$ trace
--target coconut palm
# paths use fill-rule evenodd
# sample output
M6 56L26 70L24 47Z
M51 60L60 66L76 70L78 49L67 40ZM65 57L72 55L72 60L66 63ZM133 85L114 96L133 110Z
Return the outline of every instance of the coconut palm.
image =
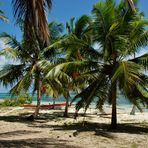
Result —
M148 37L148 32L143 28L148 25L148 21L143 18L138 12L132 13L128 11L123 14L121 12L123 8L116 6L114 2L110 0L103 3L102 2L95 4L93 10L94 20L95 18L94 25L94 41L99 43L100 48L100 52L102 52L103 58L103 66L102 71L100 74L102 78L103 72L105 75L105 80L107 80L109 86L107 90L110 96L109 99L112 104L112 119L111 128L116 128L117 124L116 112L116 108L117 88L128 98L136 105L139 104L131 96L133 86L137 85L137 87L142 85L143 90L147 92L140 76L144 75L141 70L141 66L140 63L134 61L134 59L130 61L125 59L128 55L132 55L134 53L142 46L147 45ZM147 54L145 54L143 60L147 60ZM142 91L142 89L137 88L138 92ZM147 63L145 63L144 66L147 67ZM136 59L140 59L143 57L139 57ZM143 96L147 98L147 95Z
M74 43L74 40L77 38L81 40L82 39L85 41L90 43L91 41L91 31L92 33L91 24L91 19L89 16L85 15L84 15L75 21L75 18L71 18L70 20L71 21L66 23L67 34L65 35L59 40L55 42L48 47L47 46L46 51L49 51L54 48L63 52L63 59L58 63L57 64L55 68L50 70L48 67L47 74L49 77L48 73L52 73L57 70L54 69L58 69L60 70L61 75L63 75L63 77L68 76L73 79L75 79L79 74L79 72L75 71L69 71L65 76L65 73L64 72L59 69L61 69L63 68L63 63L68 62L79 60L82 61L83 58L84 60L87 51L83 50L81 47ZM72 90L77 90L78 92L77 88L75 89L73 85L73 88L71 83L64 81L66 82L62 82L63 91L62 95L63 94L66 100L66 106L64 115L67 116L68 114L69 95L69 91ZM87 43L85 48L92 50L90 44ZM47 67L47 65L45 66L42 65L43 69ZM47 61L46 65L48 63Z
M20 90L27 91L32 85L33 87L33 93L36 92L37 92L37 107L35 111L34 117L36 117L38 115L39 111L41 96L42 96L41 87L42 87L44 78L43 73L38 64L39 62L45 58L49 58L51 62L52 56L53 56L57 53L49 52L47 57L44 52L40 52L42 51L42 47L40 47L41 49L37 51L35 47L37 46L33 44L31 49L28 49L25 42L18 42L15 37L11 36L6 33L2 33L0 37L5 43L5 44L9 47L4 49L0 52L0 56L1 55L8 57L17 61L16 64L11 64L5 65L1 71L0 72L0 82L5 86L9 85L13 87L10 91L12 95L14 94L18 94L22 91ZM53 25L50 25L49 31L50 30L52 33L52 29ZM53 34L52 38L55 39L56 39ZM55 27L57 25L54 25L54 29ZM57 24L58 28L60 25L58 26ZM11 78L10 76L11 73Z
M93 30L93 43L86 40L82 38L78 38L75 36L68 39L63 45L67 44L72 47L78 49L78 48L85 49L92 49L85 52L89 57L82 61L77 60L62 64L63 68L64 67L63 71L68 72L72 72L76 71L81 74L76 78L75 83L80 83L85 81L87 87L79 94L73 99L73 101L78 98L82 98L78 102L76 106L76 110L78 110L82 107L86 107L84 108L87 109L91 102L95 99L97 99L97 107L101 108L105 101L107 101L112 104L112 113L111 128L116 128L117 126L116 106L117 96L117 88L125 96L134 104L140 109L139 100L143 102L148 103L148 94L145 82L147 77L143 72L143 68L147 69L148 65L148 54L136 58L130 59L129 56L138 51L142 47L146 46L148 42L148 32L144 27L148 25L148 21L144 19L141 13L135 12L131 12L130 10L124 11L125 5L121 4L117 5L111 0L106 0L106 2L100 2L94 5L93 10L93 17L94 21ZM93 44L98 44L98 49L93 49ZM132 94L135 89L137 93L133 96ZM90 47L92 48L85 48Z
M45 77L44 78L43 85L45 86L45 90L44 93L53 97L56 98L62 95L64 96L66 100L66 104L65 108L64 117L68 117L68 113L69 99L70 98L69 91L72 89L70 83L71 85L71 78L67 74L60 70L61 68L61 59L57 59L55 63L52 63L47 60L43 60L39 62L39 65L43 72Z
M2 33L1 36L1 38L5 43L8 47L9 48L6 48L1 51L1 55L8 57L12 60L15 60L14 64L10 64L4 65L4 66L0 72L0 82L5 86L9 85L13 88L9 91L12 95L19 94L23 89L23 91L27 91L30 88L31 84L35 84L33 86L33 91L34 93L37 89L37 108L35 113L35 117L37 115L39 106L40 104L41 93L40 88L41 82L42 76L41 78L41 73L37 65L37 63L40 59L40 53L34 52L34 50L29 50L25 48L25 44L23 43L18 42L15 37L11 36L6 33ZM11 78L10 76L11 74Z

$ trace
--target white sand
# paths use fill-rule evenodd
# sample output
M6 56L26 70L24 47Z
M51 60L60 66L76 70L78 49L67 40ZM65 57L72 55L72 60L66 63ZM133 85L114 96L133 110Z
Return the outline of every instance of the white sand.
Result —
M106 114L101 114L98 110L92 109L88 109L86 117L80 116L75 121L72 117L75 110L72 106L70 109L70 118L64 119L66 118L59 117L63 115L63 110L41 110L39 119L32 122L25 120L25 116L27 116L32 113L33 113L34 109L25 109L21 107L17 108L0 108L0 147L13 147L26 148L31 147L29 148L35 147L40 148L67 148L71 147L94 148L147 148L148 144L148 112L141 113L137 112L136 115L130 115L130 108L118 108L118 124L119 122L118 130L112 131L108 131L109 126L111 119L110 120L111 114L111 108L106 106L105 110ZM91 122L91 124L84 122L86 125L82 124L83 121ZM82 109L79 113L83 113Z

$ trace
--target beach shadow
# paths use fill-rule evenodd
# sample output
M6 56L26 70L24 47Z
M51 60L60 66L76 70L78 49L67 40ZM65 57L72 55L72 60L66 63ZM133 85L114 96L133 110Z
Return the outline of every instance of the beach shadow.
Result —
M29 139L25 139L11 140L0 140L0 147L5 147L3 148L9 147L13 147L24 148L28 147L33 148L79 148L81 147L77 147L66 144L67 141L65 140L61 140L49 138L33 138Z
M29 127L44 128L52 128L52 130L59 130L57 131L64 130L74 130L78 132L76 133L87 132L91 131L90 132L94 131L96 136L101 136L110 138L114 138L113 133L121 133L138 134L142 134L143 135L148 134L148 125L146 124L143 125L138 123L130 123L118 124L118 126L116 130L110 130L110 124L100 123L98 123L99 121L99 117L97 123L85 122L83 123L74 123L58 125L57 126L56 121L57 123L61 120L63 121L65 118L61 115L63 115L63 112L56 112L56 111L52 113L40 113L40 116L35 121L31 122L32 121L27 121L25 117L31 114L22 114L19 116L0 116L0 120L2 120L8 122L19 122L28 124ZM74 113L70 113L68 117L73 119ZM50 125L50 121L55 121L55 125ZM84 116L84 114L79 114L79 116ZM33 124L35 123L42 123L40 124ZM87 116L89 116L88 114Z
M14 115L16 116L12 115L7 116L9 115L5 116L0 116L0 121L13 122L24 122L25 120L26 119L20 116Z
M111 138L111 139L115 138L114 133L125 133L132 134L147 135L148 133L148 126L140 126L140 124L136 123L138 124L134 123L118 124L118 126L116 130L111 130L109 124L97 123L93 123L85 122L84 124L82 123L76 123L68 125L67 124L63 125L52 125L46 124L38 125L35 127L42 128L51 128L56 131L60 131L66 130L77 131L77 135L78 134L82 132L90 132L94 131L95 133L95 135L104 137Z
M101 124L93 123L85 122L83 123L77 123L69 125L54 126L54 128L53 126L54 130L70 130L78 132L76 133L78 134L82 132L92 132L92 130L95 134L95 135L104 137L112 139L116 138L115 137L111 132L108 132L108 124Z
M9 138L15 136L20 136L25 134L28 135L28 133L30 134L34 134L38 133L36 134L42 133L40 131L36 131L22 130L18 130L16 131L7 132L3 133L0 133L0 138Z

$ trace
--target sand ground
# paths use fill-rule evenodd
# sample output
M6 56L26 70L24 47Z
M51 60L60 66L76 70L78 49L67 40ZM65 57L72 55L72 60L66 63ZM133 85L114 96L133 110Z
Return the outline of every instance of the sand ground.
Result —
M72 106L70 110L69 118L62 118L63 110L41 110L40 115L38 119L32 122L25 120L27 116L34 112L34 109L26 109L22 107L9 107L5 108L3 106L0 110L0 148L16 148L14 147L22 148L148 148L148 112L140 113L139 112L134 115L129 115L131 109L118 108L118 121L119 125L117 130L109 130L111 108L107 107L105 109L106 114L101 114L98 110L92 109L88 109L86 117L83 116L83 111L82 109L79 116L76 121L73 119L74 109Z

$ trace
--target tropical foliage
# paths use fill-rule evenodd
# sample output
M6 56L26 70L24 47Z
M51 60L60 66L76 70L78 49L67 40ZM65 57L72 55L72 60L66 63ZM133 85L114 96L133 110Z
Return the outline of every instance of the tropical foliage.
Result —
M106 2L99 2L95 4L92 11L93 17L93 21L89 25L89 32L85 31L84 38L82 33L79 37L67 24L69 32L73 32L69 36L51 45L48 49L55 47L62 48L66 49L68 51L66 55L69 55L69 50L74 54L79 48L79 54L81 58L76 58L69 62L65 62L61 65L64 72L69 75L73 73L77 73L77 76L73 78L75 86L79 87L82 82L88 87L83 88L83 91L76 96L73 100L74 102L77 98L81 98L76 105L76 111L83 107L87 109L90 104L94 99L98 98L96 104L98 108L102 109L102 106L106 101L112 104L112 119L111 128L116 128L117 124L116 110L117 90L127 98L141 110L139 103L140 99L144 103L148 104L147 77L144 73L144 69L147 69L148 62L148 58L147 54L134 58L131 57L136 53L138 53L139 48L146 46L148 42L147 30L144 29L148 25L148 21L144 19L143 14L138 11L134 12L129 9L125 9L126 7L122 0L117 6L112 0L106 0ZM96 49L93 47L97 45ZM80 29L79 31L80 35L81 33ZM69 57L73 57L71 54ZM71 23L73 20L71 18ZM136 91L136 93L132 93Z
M0 51L0 55L2 55L9 59L14 60L16 64L11 64L5 65L1 71L0 72L0 80L3 84L5 86L9 85L13 86L11 90L10 91L12 95L14 95L18 94L22 91L26 92L27 91L28 91L30 87L32 87L32 91L33 93L37 91L38 100L37 109L35 113L35 117L38 113L40 104L41 95L42 95L41 89L43 85L43 78L44 78L42 70L39 67L38 62L42 60L47 58L51 60L52 58L55 54L53 52L49 53L48 51L48 56L45 56L47 53L42 52L42 47L40 47L40 50L36 51L36 46L32 46L32 48L28 49L26 45L26 42L22 41L21 43L17 41L15 37L11 36L6 33L2 33L0 36L1 40L3 40L8 47ZM52 30L53 27L57 27L57 31L59 27L59 31L61 26L62 25L56 24L52 22L50 25L50 29L48 30ZM57 36L53 34L53 38L54 40L58 37ZM59 32L55 33L58 34L58 33Z

